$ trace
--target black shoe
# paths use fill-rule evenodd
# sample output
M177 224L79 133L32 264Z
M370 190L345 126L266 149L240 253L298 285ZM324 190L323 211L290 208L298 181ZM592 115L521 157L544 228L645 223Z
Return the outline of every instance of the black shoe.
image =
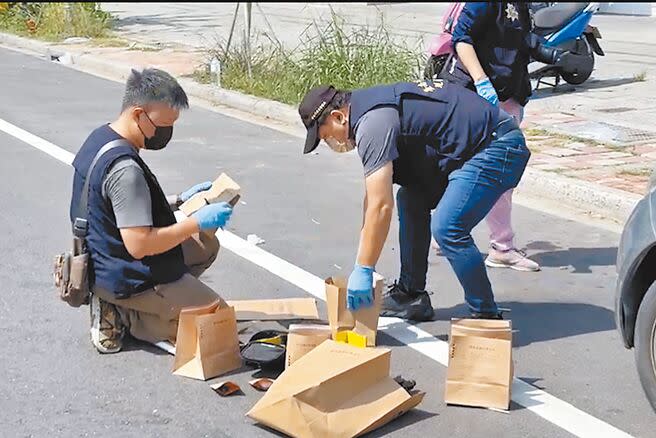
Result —
M424 291L408 291L396 282L388 288L387 293L383 295L382 307L380 316L387 317L397 317L403 319L415 321L428 321L433 319L434 313L428 292Z
M503 320L503 312L499 311L497 312L471 312L470 314L470 318L473 319L478 319L499 320Z

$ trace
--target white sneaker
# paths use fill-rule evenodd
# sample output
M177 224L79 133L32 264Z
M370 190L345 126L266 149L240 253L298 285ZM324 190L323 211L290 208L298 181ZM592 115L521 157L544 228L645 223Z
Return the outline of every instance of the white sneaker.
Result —
M485 265L491 268L510 268L518 271L529 272L541 271L539 264L528 258L526 254L522 251L514 248L508 251L500 251L492 247L491 246L488 256L485 261Z

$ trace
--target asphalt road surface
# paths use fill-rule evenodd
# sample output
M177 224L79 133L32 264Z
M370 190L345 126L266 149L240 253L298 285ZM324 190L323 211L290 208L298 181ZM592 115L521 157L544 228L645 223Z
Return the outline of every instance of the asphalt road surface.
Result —
M0 265L0 332L4 341L0 362L0 436L103 436L268 437L272 432L254 425L244 414L261 396L246 385L254 371L245 369L229 377L245 387L245 395L224 400L211 391L208 384L171 375L172 357L150 346L132 341L121 354L100 356L89 343L88 307L73 309L58 301L51 280L52 257L70 245L68 213L73 168L7 132L6 126L16 126L74 154L92 129L115 118L120 107L123 85L22 54L0 49L0 124L6 128L0 130L0 194L3 261ZM652 436L655 418L640 389L632 353L624 349L614 327L612 308L617 234L579 222L517 206L514 218L519 244L544 267L540 274L497 270L489 272L500 304L513 310L515 376L551 395L512 404L510 414L444 405L445 366L383 332L379 344L392 348L392 373L414 379L427 396L421 406L371 436L532 437L566 437L576 424L591 419L603 428L595 436ZM351 273L361 221L362 171L356 156L331 154L323 147L319 155L301 156L302 140L271 129L195 107L183 114L172 141L164 151L143 153L167 192L176 192L226 171L243 187L242 203L236 209L228 230L242 239L253 232L267 241L261 248L320 278ZM224 247L215 265L203 277L224 298L304 297L307 292ZM464 315L462 292L445 259L431 254L429 284L437 320L418 327L445 342L451 317ZM377 269L391 279L398 271L398 246L395 225ZM487 230L484 224L474 232L482 252L487 246Z

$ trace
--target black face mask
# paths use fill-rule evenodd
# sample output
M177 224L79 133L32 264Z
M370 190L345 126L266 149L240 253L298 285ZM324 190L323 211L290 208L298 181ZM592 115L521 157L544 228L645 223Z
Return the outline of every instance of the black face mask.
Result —
M172 137L173 131L173 126L158 126L154 124L148 115L144 111L144 113L150 122L155 128L155 132L153 136L149 138L147 138L139 126L141 132L144 136L144 145L145 149L150 150L159 150L164 148L169 142Z

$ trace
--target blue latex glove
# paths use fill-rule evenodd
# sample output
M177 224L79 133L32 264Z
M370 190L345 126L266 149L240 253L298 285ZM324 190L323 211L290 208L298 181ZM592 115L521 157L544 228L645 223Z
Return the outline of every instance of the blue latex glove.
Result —
M374 268L356 264L349 278L347 288L347 309L355 311L362 307L370 307L373 303L373 288L372 290Z
M478 95L482 97L492 104L497 106L499 101L496 91L489 78L485 77L485 78L475 83L475 85Z
M213 182L207 181L202 183L195 185L189 189L181 193L179 197L182 202L185 202L192 197L196 193L210 189Z
M230 218L233 210L229 204L225 202L221 202L219 203L206 205L191 215L196 219L200 230L222 228L226 225Z

